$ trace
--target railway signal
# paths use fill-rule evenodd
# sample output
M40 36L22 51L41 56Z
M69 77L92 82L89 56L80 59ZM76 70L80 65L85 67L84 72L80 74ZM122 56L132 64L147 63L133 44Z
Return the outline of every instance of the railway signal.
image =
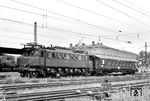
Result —
M142 96L142 87L140 86L136 86L138 87L131 87L130 90L130 96L135 96L133 97Z

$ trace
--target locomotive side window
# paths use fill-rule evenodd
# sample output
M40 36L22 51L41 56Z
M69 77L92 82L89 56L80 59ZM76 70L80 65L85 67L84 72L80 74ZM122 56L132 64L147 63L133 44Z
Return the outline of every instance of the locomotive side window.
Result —
M61 54L62 53L57 53L57 57L58 59L62 59Z
M48 58L52 58L52 53L49 52L48 54Z
M41 57L44 57L44 53L45 52L41 51Z
M61 54L61 58L64 59L65 59L64 55L66 54Z
M55 53L52 53L52 58L55 58Z

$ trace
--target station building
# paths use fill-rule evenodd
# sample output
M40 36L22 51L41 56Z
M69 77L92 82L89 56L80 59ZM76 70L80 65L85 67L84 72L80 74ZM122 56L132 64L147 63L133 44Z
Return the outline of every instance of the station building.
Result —
M129 61L133 61L137 62L137 58L138 54L133 53L123 50L115 49L102 44L103 43L99 43L95 44L94 41L93 41L91 45L84 45L86 44L79 45L75 45L74 48L71 44L70 47L75 49L78 50L84 51L88 53L89 54L94 55L100 58L109 59L107 58L116 60Z

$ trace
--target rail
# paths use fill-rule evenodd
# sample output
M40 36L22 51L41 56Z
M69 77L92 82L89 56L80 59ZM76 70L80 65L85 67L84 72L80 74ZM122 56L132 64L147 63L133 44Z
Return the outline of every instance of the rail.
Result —
M48 92L50 91L44 92L31 93L23 94L16 94L18 93L10 94L5 94L5 99L7 99L7 101L17 100L18 101L33 101L48 100L57 100L61 99L70 98L84 96L88 96L88 92L87 94L88 91L92 91L94 96L94 94L102 93L106 90L104 89L103 89L100 87L91 87L89 88L74 89L68 90L62 90L54 91ZM120 90L124 88L128 88L127 89L130 87L137 86L142 86L149 85L150 83L150 82L146 81L148 82L144 81L146 82L129 83L124 84L112 85L112 90L111 88L110 92L114 92L118 90ZM80 90L80 92L76 92L79 90Z

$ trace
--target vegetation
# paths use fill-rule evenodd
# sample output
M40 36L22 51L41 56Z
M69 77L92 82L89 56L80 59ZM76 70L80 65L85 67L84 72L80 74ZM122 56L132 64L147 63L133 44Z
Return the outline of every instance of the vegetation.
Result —
M144 66L147 65L147 66L150 66L150 52L147 52L147 55L145 60L145 51L141 51L139 52L139 56L138 56L139 64L140 66ZM146 61L145 61L146 60Z
M10 55L3 55L1 56L0 57L0 71L13 71L13 67L14 69L16 65L15 57Z

